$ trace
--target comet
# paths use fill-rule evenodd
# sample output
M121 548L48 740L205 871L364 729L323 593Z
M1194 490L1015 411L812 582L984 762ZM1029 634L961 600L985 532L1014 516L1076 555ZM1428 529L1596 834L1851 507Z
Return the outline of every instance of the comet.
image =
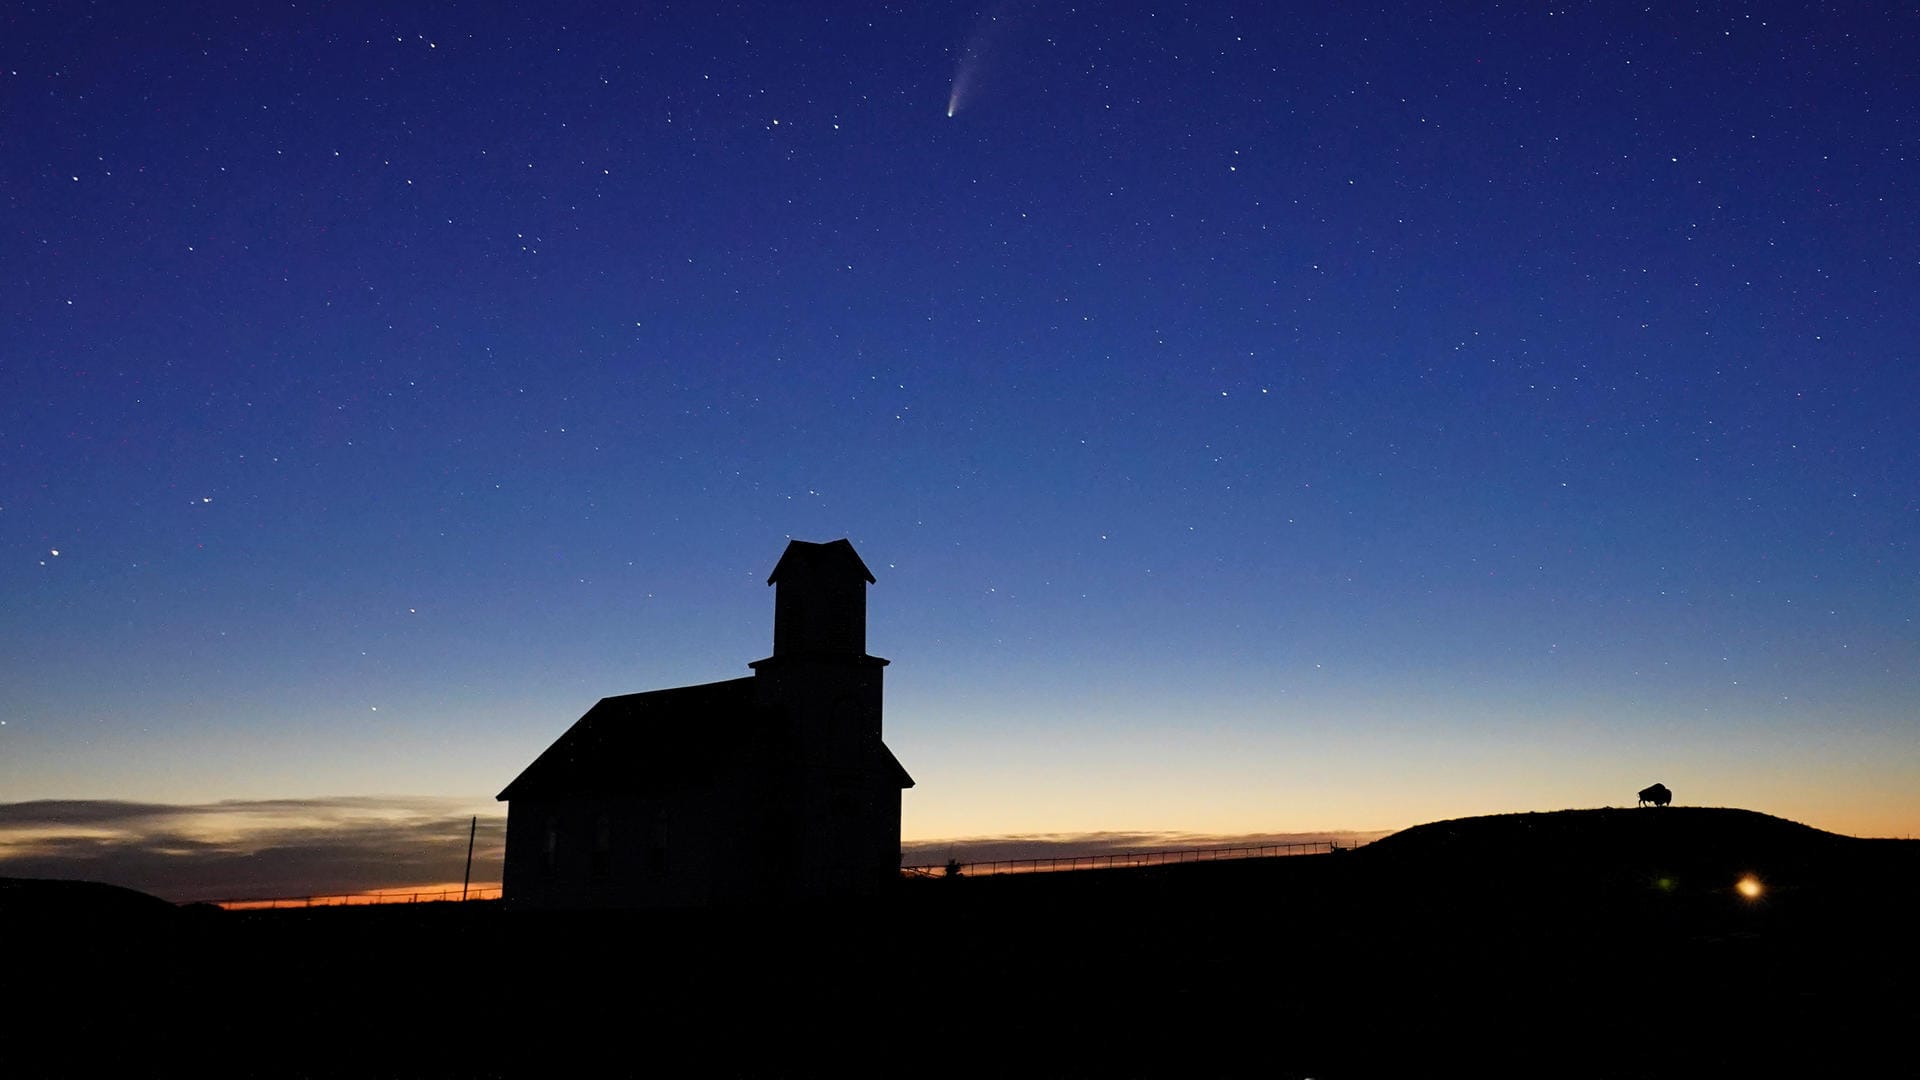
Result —
M964 104L965 97L971 87L976 64L977 40L969 45L955 72L946 111L947 118L953 118Z
M952 119L965 105L985 56L1007 25L1014 0L1003 0L977 21L956 65L947 106L947 116Z

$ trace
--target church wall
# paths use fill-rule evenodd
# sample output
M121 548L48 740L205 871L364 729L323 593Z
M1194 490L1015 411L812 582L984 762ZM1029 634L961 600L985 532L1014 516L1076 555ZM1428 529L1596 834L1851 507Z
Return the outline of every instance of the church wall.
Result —
M749 834L741 807L717 788L678 792L675 798L589 797L562 799L515 799L509 809L505 894L512 908L687 907L749 900L763 861L741 848L740 838Z

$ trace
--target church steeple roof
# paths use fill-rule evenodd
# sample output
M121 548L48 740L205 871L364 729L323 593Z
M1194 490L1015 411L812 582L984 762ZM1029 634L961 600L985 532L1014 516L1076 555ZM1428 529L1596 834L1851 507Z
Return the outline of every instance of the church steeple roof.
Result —
M868 584L876 583L874 576L858 555L848 539L819 543L797 540L790 541L767 580L769 586L778 583L783 575L802 573L813 578L852 577L856 575Z

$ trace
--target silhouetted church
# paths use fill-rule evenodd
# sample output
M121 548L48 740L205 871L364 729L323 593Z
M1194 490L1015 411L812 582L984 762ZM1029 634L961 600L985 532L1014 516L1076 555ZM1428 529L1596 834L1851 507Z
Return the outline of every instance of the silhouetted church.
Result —
M866 586L875 579L847 539L826 543L790 542L767 581L776 587L773 654L750 664L753 676L601 699L496 797L509 803L503 893L512 907L617 907L682 906L851 895L875 890L898 872L901 791L914 783L882 741L882 670L889 661L865 654Z

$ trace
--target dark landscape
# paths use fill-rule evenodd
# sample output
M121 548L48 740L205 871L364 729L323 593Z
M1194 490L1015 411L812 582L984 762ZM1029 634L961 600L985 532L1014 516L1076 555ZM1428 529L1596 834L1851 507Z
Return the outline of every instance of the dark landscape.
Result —
M840 1075L851 1069L947 1074L1368 1076L1425 1073L1616 1077L1823 1074L1909 1052L1920 842L1844 838L1748 810L1651 807L1509 815L1424 824L1355 851L1324 855L1003 877L902 880L894 893L858 906L655 912L512 913L494 902L243 912L166 905L124 890L70 883L0 880L9 974L0 1071L10 1076L128 1072L207 1075L526 1075L563 1074ZM1762 884L1757 898L1734 888L1747 876Z

